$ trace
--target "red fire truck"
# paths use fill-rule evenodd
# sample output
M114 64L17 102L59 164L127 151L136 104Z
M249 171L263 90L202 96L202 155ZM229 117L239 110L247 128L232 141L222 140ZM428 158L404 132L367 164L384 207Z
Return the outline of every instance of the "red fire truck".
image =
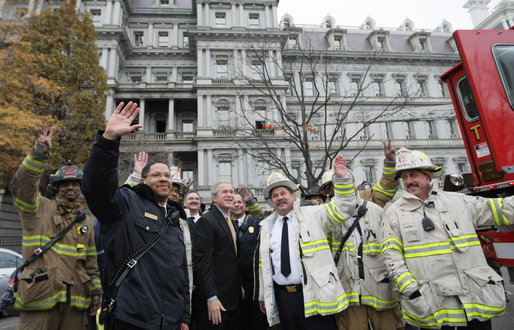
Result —
M514 195L514 30L462 30L454 32L454 36L462 61L440 77L446 82L449 89L471 167L472 173L460 175L450 175L445 178L445 190L458 191L468 194L489 197L502 197ZM490 230L479 232L486 257L497 258L500 264L514 266L514 231L501 232Z

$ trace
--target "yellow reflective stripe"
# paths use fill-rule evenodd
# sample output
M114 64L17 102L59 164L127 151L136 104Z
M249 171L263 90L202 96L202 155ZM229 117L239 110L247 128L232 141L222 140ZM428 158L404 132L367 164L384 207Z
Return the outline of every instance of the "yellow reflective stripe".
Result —
M392 175L396 173L392 172L396 169L394 168L396 167L384 166L383 170L383 174L386 175Z
M261 268L262 268L262 260L260 256L259 259L259 263L258 267Z
M319 240L310 242L302 243L300 245L303 253L306 254L323 250L330 249L328 242L328 240L324 239Z
M359 304L359 294L356 292L351 292L353 293L343 294L338 297L336 301L330 302L320 302L316 300L304 303L304 310L305 316L317 314L322 314L322 315L335 313L340 311L351 303Z
M480 304L476 303L463 303L464 307L468 316L476 316L488 319L491 318L503 315L506 310L506 304L501 307L493 307Z
M27 155L22 164L24 167L28 169L37 173L43 173L45 169L47 162L48 161L41 161L31 157L31 155Z
M261 207L258 203L254 203L256 204L248 205L248 207L249 211L253 212L254 211L261 209Z
M453 250L448 240L442 242L438 242L418 245L406 246L404 248L404 255L406 259L409 258L421 257L437 255L446 254L452 253Z
M341 223L346 220L344 217L337 212L334 201L330 201L332 202L326 203L324 205L329 214L332 219L338 223Z
M416 283L416 281L413 276L410 272L403 272L395 281L395 283L398 288L400 292L404 292L403 291L408 285L412 283Z
M476 234L477 233L474 233L470 234L453 237L450 237L451 242L457 247L462 248L472 246L481 246L480 240Z
M71 245L58 242L50 248L53 250L53 251L61 255L73 256L76 257L87 256L91 256L96 255L96 250L94 246L89 246L85 249L77 249L76 246ZM22 246L27 247L40 247L44 245L51 240L48 236L38 235L32 236L23 236Z
M24 212L29 213L36 213L39 207L39 205L41 200L41 196L39 192L38 191L35 203L33 204L25 202L20 199L16 197L14 203L17 208Z
M388 197L393 197L397 190L396 189L392 190L388 190L382 187L378 181L373 187L373 189L384 194L385 195L390 196Z
M361 304L371 306L376 309L380 310L385 309L390 309L398 305L399 301L399 295L397 294L395 298L392 300L383 300L373 296L362 296L361 299Z
M503 198L498 198L496 199L490 198L489 201L493 215L495 222L498 226L509 225L510 225L510 223L507 218L503 215L502 208L502 204Z
M367 244L363 244L363 254L370 253L379 253L381 252L380 245L378 242L371 242Z
M404 249L403 243L398 239L394 237L392 237L387 239L382 242L381 247L380 245L382 254L387 250L390 249L395 249L403 255L404 253L403 249Z
M346 195L354 193L354 190L353 183L348 183L350 184L334 184L335 189L334 187L335 194L344 195Z
M403 315L404 319L409 320L412 322L421 326L441 326L444 322L461 323L466 323L467 321L466 315L463 309L442 309L437 311L432 315L430 315L424 318L420 318L416 316L409 313L406 309L402 308Z
M91 290L92 291L96 291L102 289L101 284L101 283L100 279L96 277L97 278L93 278L91 285L92 285Z
M72 307L76 307L82 309L86 309L90 306L91 298L75 295L71 295L70 300L70 306Z
M16 309L23 310L45 310L53 308L58 302L66 302L66 290L62 290L53 295L53 296L38 300L28 303L24 303L17 293L15 293L15 305Z

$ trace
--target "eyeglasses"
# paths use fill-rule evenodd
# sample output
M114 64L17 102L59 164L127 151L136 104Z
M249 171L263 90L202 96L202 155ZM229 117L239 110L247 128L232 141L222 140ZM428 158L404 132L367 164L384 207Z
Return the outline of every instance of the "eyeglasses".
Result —
M153 172L155 173L151 173L146 176L149 176L153 178L158 178L163 177L167 179L170 179L171 177L170 173L165 173Z
M430 202L423 203L423 214L424 216L422 220L422 226L425 231L427 231L427 232L435 229L435 226L433 220L426 215L425 208L426 206L431 207L435 205L433 201L428 201Z

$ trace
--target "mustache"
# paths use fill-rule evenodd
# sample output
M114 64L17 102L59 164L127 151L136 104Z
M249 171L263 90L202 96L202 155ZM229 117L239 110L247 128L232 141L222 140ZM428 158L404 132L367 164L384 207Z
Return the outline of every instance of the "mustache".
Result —
M277 201L276 204L277 206L281 204L289 202L286 200L288 199L281 199Z
M419 187L419 185L415 183L411 183L407 185L407 188L415 187Z

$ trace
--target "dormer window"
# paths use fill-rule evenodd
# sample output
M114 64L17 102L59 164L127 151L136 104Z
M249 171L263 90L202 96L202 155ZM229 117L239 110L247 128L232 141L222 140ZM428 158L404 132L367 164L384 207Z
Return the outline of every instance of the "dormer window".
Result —
M298 41L296 37L289 37L287 42L289 50L290 49L297 49L298 47Z
M408 39L411 45L415 52L422 53L429 53L431 49L430 47L429 38L431 34L428 32L414 32Z
M342 39L339 37L335 37L334 40L334 49L337 50L341 50L342 48Z
M286 19L286 20L283 21L283 26L286 27L286 28L291 26L290 23L290 21Z

